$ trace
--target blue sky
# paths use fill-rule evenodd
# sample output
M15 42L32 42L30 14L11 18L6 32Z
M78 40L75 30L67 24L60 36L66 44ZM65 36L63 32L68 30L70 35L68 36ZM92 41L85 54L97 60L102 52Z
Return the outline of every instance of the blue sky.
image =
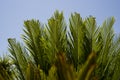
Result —
M116 20L114 27L115 31L116 34L120 33L120 0L0 0L0 55L5 54L9 51L7 51L8 44L7 39L10 38L16 38L19 42L20 40L21 34L23 33L22 28L23 30L23 24L24 20L33 19L38 19L43 23L47 23L47 21L53 14L55 10L63 11L64 13L65 19L68 20L68 17L69 19L71 13L78 12L84 18L90 15L95 16L97 21L98 25L101 25L103 21L107 18L111 16L114 16Z

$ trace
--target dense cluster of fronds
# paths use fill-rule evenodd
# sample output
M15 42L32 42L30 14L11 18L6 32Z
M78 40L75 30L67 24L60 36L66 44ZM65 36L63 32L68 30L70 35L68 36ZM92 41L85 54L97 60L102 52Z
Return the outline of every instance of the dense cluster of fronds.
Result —
M9 45L10 59L6 60L8 58L4 59L0 59L0 80L119 80L120 78L120 37L116 36L113 30L113 25L115 21L113 17L110 18L104 21L104 22L101 26L97 26L95 18L91 16L85 19L82 19L80 15L77 13L71 14L71 16L69 20L69 25L67 26L64 19L63 13L59 13L57 10L54 15L48 20L48 24L44 25L43 25L37 20L28 20L24 22L24 30L23 28L24 33L22 37L24 44L22 44L11 38L8 39Z

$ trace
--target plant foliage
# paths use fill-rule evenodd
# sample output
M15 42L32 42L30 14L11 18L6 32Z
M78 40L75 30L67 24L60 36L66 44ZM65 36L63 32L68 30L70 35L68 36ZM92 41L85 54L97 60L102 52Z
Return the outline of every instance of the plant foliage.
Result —
M23 27L24 34L22 34L23 44L19 43L15 39L11 38L8 39L10 55L6 58L0 58L0 80L119 80L120 78L120 36L116 36L114 32L113 26L115 21L114 17L109 18L103 22L102 26L98 26L95 17L91 16L88 17L84 19L83 20L79 13L73 13L69 19L69 25L67 26L64 19L63 12L56 11L53 16L49 19L48 20L48 24L42 24L37 20L31 19L33 20L28 20L24 21L24 29Z

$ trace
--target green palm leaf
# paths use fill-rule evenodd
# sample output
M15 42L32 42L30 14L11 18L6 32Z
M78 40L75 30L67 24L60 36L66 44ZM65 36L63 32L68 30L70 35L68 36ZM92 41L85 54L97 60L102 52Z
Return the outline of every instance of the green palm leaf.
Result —
M26 33L22 35L23 39L30 54L33 58L35 62L35 63L38 67L39 64L41 66L41 70L42 68L44 72L45 71L46 74L48 74L48 70L50 67L50 61L48 57L49 53L47 51L47 46L48 48L47 44L48 46L47 42L48 44L47 40L44 39L46 39L45 32L42 28L42 26L38 20L28 20L24 22L24 27L25 27L24 31Z

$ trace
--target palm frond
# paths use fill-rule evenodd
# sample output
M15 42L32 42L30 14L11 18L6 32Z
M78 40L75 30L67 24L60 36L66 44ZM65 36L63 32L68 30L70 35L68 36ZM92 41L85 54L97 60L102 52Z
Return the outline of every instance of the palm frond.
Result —
M24 33L26 33L22 35L24 41L29 52L32 57L33 55L33 58L37 66L39 65L41 66L41 70L42 68L44 72L45 71L46 74L48 74L48 70L50 67L50 60L48 60L49 58L48 59L49 54L50 53L46 52L48 48L46 47L48 47L47 44L48 46L47 42L48 44L47 40L45 40L46 38L44 29L42 29L42 26L38 20L28 20L24 22L24 28L25 26Z
M116 47L112 45L114 45L114 36L113 25L115 21L114 17L112 17L104 21L103 25L101 27L100 33L102 41L102 45L101 43L102 47L101 50L99 54L98 60L98 64L100 68L99 68L101 74L102 71L102 74L99 75L101 75L101 79L104 78L104 80L108 80L106 78L108 77L111 72L108 72L108 69L111 63L111 62L113 59L112 55L114 54L115 48L113 47Z
M11 61L10 63L10 58L7 56L2 56L4 57L0 57L0 80L11 80L15 79L15 74L12 72L14 72L13 69Z
M68 55L71 55L72 61L77 71L77 65L78 67L79 63L82 63L84 59L85 58L81 58L84 57L83 47L84 33L85 28L83 23L82 19L78 13L73 14L75 15L72 14L70 20L69 18L70 24L69 28L70 26L70 31L69 35L70 39L69 41L70 45L69 44L71 51L72 52Z
M65 52L66 50L66 25L64 19L63 13L59 13L57 10L54 14L55 15L48 20L48 24L47 29L49 34L48 34L50 45L51 43L51 48L53 48L52 51L53 53L51 54L55 54L59 52L60 51Z
M16 42L16 40L14 39L9 38L8 40L9 44L9 50L11 54L11 56L14 62L14 64L18 70L19 71L19 75L21 75L19 78L23 80L25 80L25 72L24 71L26 70L27 62L28 62L26 58L27 56L28 58L26 51L23 50L25 50L24 47L21 46L20 43Z

